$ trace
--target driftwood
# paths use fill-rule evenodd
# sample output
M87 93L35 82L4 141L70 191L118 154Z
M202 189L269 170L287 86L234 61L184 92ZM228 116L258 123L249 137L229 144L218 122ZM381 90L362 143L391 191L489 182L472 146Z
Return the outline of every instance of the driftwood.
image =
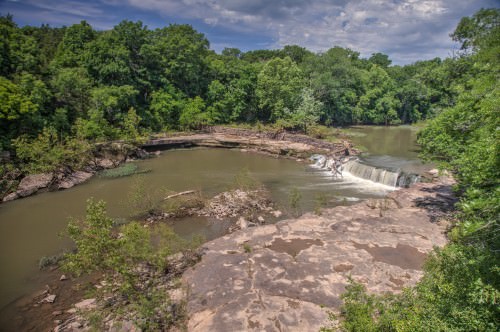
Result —
M176 197L178 196L191 194L197 192L196 190L187 190L189 191L184 191L179 193L173 194L166 197L163 199L165 200Z

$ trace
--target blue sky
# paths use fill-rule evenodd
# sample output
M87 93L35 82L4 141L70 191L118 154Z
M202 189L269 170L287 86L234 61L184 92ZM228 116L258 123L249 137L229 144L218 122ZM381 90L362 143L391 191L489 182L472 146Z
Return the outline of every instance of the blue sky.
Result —
M19 25L38 25L45 23L55 26L69 25L86 20L97 29L109 29L122 20L140 20L150 28L162 27L172 23L187 23L206 35L211 44L211 48L219 52L225 47L236 47L244 51L256 49L275 49L287 45L296 44L317 52L326 50L334 46L348 47L367 57L376 52L387 53L395 64L405 64L419 60L451 56L457 47L449 37L461 17L471 15L480 8L500 7L500 0L69 0L0 0L0 14L11 13Z

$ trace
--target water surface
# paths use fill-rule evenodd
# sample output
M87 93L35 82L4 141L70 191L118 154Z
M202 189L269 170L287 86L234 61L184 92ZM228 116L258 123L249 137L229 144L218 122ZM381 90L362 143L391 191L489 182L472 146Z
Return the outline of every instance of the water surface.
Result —
M417 136L418 128L406 125L404 126L356 126L348 128L355 134L350 138L355 144L363 147L367 151L361 155L363 162L372 166L387 168L395 171L398 170L410 173L422 173L432 168L432 165L422 163L418 156L420 148L416 142Z

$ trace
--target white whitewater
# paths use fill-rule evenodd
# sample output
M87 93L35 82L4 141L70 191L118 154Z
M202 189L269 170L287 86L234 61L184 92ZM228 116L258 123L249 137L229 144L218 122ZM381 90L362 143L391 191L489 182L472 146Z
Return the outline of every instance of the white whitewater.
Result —
M353 159L336 159L324 156L325 155L315 155L310 158L315 162L313 166L327 171L331 171L333 176L340 178L346 176L358 178L370 181L375 183L394 188L399 187L406 187L418 181L418 175L414 174L408 174L368 165L361 162L357 158Z

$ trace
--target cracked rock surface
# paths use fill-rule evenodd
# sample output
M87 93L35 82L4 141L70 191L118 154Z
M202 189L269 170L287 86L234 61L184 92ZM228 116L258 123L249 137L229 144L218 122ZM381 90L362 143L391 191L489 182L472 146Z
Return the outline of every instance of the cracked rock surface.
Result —
M455 201L451 191L451 181L436 183L420 183L411 188L395 191L383 199L365 201L353 206L342 206L323 210L322 215L306 214L297 219L286 220L275 224L243 230L209 242L205 246L205 253L200 263L185 273L183 278L188 288L189 331L317 331L320 327L328 325L328 310L336 311L341 304L340 295L344 292L349 276L365 285L371 293L398 292L405 286L414 285L422 276L422 266L426 256L434 247L445 245L444 227L435 222L450 209Z

